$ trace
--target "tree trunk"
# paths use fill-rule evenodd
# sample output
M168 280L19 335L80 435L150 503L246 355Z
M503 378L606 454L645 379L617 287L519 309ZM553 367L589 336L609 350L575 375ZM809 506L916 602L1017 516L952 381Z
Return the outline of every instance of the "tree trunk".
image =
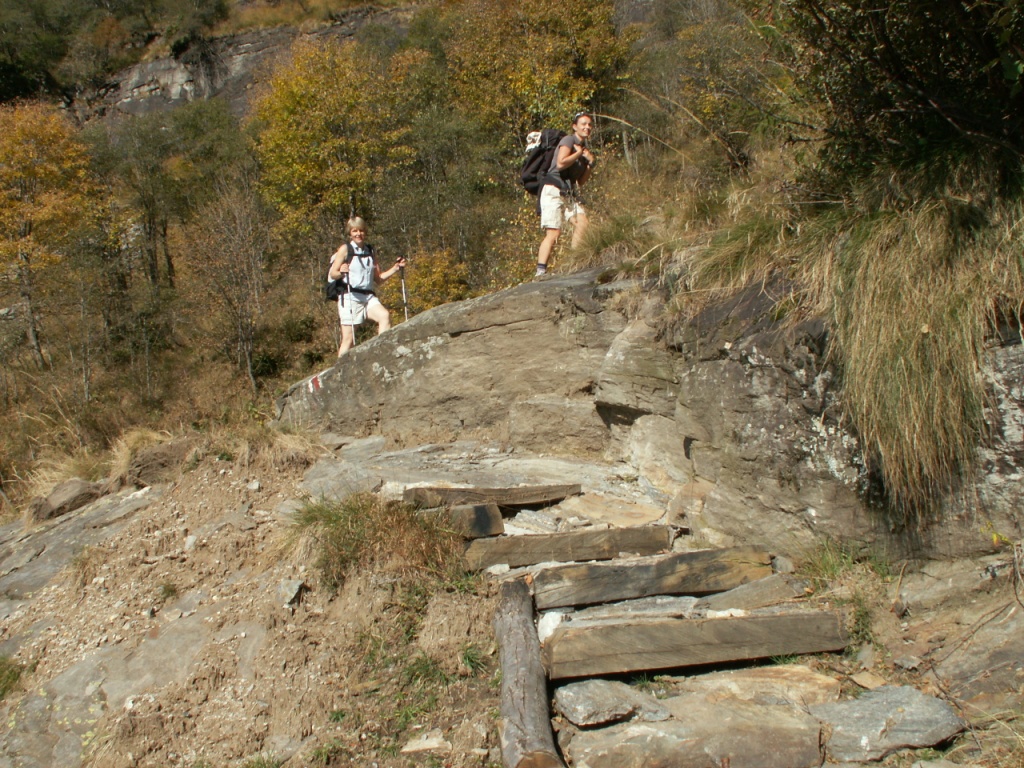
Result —
M40 342L36 315L32 298L33 294L29 258L29 254L23 251L18 253L20 262L18 271L19 285L19 293L23 301L27 317L27 325L26 334L37 366L41 369L45 366L45 360L42 351Z
M168 245L168 222L165 217L161 222L160 228L161 238L161 244L163 249L168 287L175 288L175 271L171 254Z

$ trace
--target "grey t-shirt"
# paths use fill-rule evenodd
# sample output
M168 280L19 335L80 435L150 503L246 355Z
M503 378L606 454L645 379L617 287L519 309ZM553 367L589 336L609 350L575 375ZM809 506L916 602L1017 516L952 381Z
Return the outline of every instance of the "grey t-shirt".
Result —
M564 182L575 184L583 175L590 164L582 155L571 165L559 171L557 163L560 148L564 146L568 148L571 153L576 151L578 141L575 135L570 133L561 139L553 157L548 173L549 177L553 177L548 181L565 190L569 185Z

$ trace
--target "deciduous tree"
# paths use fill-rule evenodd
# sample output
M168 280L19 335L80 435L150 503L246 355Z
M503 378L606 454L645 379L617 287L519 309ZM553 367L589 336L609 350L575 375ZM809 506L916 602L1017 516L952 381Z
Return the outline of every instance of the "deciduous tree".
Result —
M407 143L408 126L397 99L402 71L382 72L373 53L354 43L344 44L324 42L296 45L291 62L276 72L267 91L255 108L262 125L256 146L263 170L262 183L268 197L281 214L284 232L307 236L313 233L318 222L337 221L356 212L365 213L370 194L410 161L413 153Z
M0 274L14 279L27 317L29 341L38 366L44 366L38 323L35 285L38 271L58 267L66 255L62 247L69 231L75 227L88 209L89 176L86 152L74 129L55 108L41 104L0 107Z
M545 0L522 0L513 4L495 0L467 0L452 5L452 12L458 15L455 31L446 48L457 96L466 111L480 115L491 128L509 129L520 136L546 122L568 125L575 111L601 101L616 88L630 58L630 34L620 34L613 21L614 3L600 0L568 10L565 6Z

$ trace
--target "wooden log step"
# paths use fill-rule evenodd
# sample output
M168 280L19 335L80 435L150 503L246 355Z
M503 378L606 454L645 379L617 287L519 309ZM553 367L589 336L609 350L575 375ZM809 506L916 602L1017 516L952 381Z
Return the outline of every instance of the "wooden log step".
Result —
M405 489L403 496L404 502L424 507L450 506L468 504L495 504L509 507L557 503L567 497L581 494L580 484L547 485L494 488L471 487L465 488L435 487L415 487Z
M544 662L550 679L555 679L669 669L771 657L842 650L847 643L840 616L831 612L804 612L712 619L668 619L573 626L573 621L558 626L543 646Z
M563 562L612 559L622 553L647 555L666 551L671 545L671 529L667 526L639 526L639 527L596 530L583 530L561 533L496 537L474 540L468 544L464 556L467 568L482 569L498 564L507 564L512 567L548 562Z
M495 504L473 504L422 510L421 514L433 516L440 520L441 525L448 527L466 539L472 539L499 535L504 533L504 523L500 508Z
M522 580L502 584L493 623L499 646L499 660L501 672L500 713L499 731L504 765L510 768L565 768L555 746L551 725L547 681L542 664L537 634L534 623L534 610L528 587Z
M734 609L753 610L782 603L806 596L810 584L790 574L779 573L738 586L732 589L702 598L699 605L710 610L720 611Z
M679 553L657 558L625 562L570 565L542 570L534 576L534 596L538 611L558 607L587 605L659 595L704 595L729 590L772 574L770 554L754 547L733 548Z

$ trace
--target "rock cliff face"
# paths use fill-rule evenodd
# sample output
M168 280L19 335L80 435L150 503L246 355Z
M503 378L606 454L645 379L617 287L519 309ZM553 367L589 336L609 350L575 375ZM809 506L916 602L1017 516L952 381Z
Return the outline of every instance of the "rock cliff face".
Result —
M309 423L350 435L381 435L396 447L463 438L493 439L525 451L617 461L669 514L710 544L760 544L797 554L825 535L867 547L945 556L984 553L992 547L992 529L1014 539L1021 534L1016 510L1021 496L1019 427L1024 421L1019 381L1023 358L1019 346L995 350L990 372L1002 425L985 455L987 471L972 490L971 504L951 499L945 521L912 542L886 524L883 513L869 503L872 491L855 435L844 426L823 355L826 341L822 324L808 323L786 331L773 317L770 299L759 287L667 333L659 331L662 299L636 282L597 284L593 271L523 285L485 297L435 308L354 349L336 366L293 386L277 403L281 423Z
M168 109L193 101L218 96L227 100L236 116L247 113L253 87L266 75L275 59L285 54L295 41L302 38L319 39L350 38L367 22L396 26L404 24L408 16L408 10L362 7L346 12L329 25L307 32L291 27L280 27L194 42L178 55L146 61L124 71L102 88L82 93L70 107L80 121L122 113L136 115Z

